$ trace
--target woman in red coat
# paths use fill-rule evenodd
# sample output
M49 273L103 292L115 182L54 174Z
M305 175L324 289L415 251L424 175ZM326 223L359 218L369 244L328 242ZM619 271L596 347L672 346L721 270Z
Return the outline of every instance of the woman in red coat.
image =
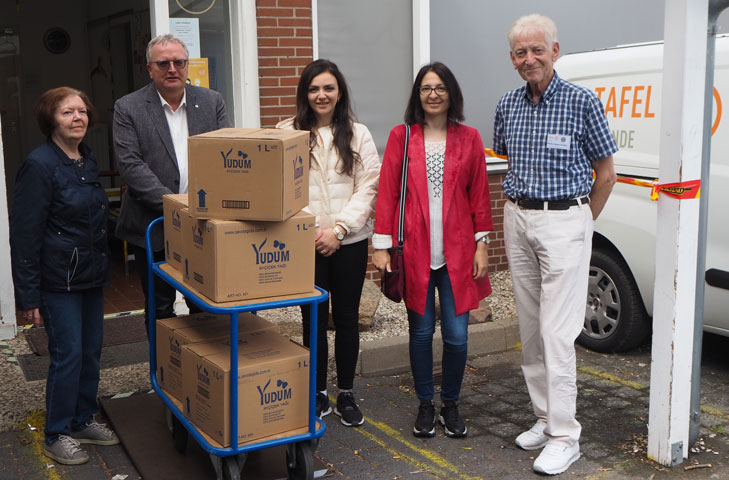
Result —
M467 356L467 335L469 311L476 308L480 300L490 294L491 288L487 273L489 232L493 229L483 143L477 130L463 125L463 100L460 88L453 74L444 64L437 62L422 67L415 79L404 119L411 127L407 184L404 219L405 301L408 313L410 337L409 351L416 392L420 405L413 432L415 436L432 437L435 433L432 339L435 328L435 292L437 288L441 310L441 331L443 340L441 408L438 420L445 426L445 435L460 438L468 433L457 407ZM397 234L405 127L401 125L391 131L382 164L376 209L373 264L381 271L390 270L390 257L387 251Z

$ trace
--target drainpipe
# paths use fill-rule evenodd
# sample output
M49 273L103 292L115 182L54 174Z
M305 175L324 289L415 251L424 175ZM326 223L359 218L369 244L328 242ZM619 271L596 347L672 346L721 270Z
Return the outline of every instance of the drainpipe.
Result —
M723 10L729 7L729 0L709 0L706 61L706 79L704 109L704 120L701 175L701 192L700 196L697 265L696 298L695 307L694 339L691 384L689 435L689 444L692 445L698 440L700 428L700 402L701 368L705 283L707 232L711 146L711 128L713 121L713 98L715 59L715 40L717 19Z

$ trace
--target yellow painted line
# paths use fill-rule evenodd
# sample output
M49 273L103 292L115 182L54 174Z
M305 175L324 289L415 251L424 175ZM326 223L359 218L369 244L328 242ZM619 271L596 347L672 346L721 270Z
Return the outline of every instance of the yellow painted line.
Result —
M716 416L729 421L729 413L723 411L718 408L707 405L701 405L701 411L710 415Z
M420 461L415 458L397 450L385 443L386 442L370 432L361 428L358 428L354 430L381 446L395 457L406 461L420 470L429 472L441 478L449 478L449 474L445 471L439 470L430 465Z
M485 480L480 477L475 477L463 474L458 467L452 464L447 460L432 450L419 447L411 442L407 441L400 432L385 423L375 421L368 417L365 422L379 430L388 437L397 441L417 454L425 458L432 463L428 464L424 463L407 454L397 450L382 439L372 433L360 428L354 430L365 436L384 448L395 456L402 458L420 469L432 472L437 472L445 478L458 478L464 480ZM330 402L335 403L336 399L329 394Z
M441 468L443 468L455 474L460 478L464 480L484 480L480 477L474 477L461 473L459 468L449 462L444 458L432 450L419 447L411 442L405 439L400 432L396 430L384 423L375 421L368 418L367 422L384 433L389 437L398 441L413 451L426 458L431 462Z
M577 368L577 370L600 378L632 388L638 390L643 390L649 387L639 383L629 380L624 379L611 374L594 369L594 368L582 366Z
M44 436L43 431L45 423L45 411L41 410L37 410L30 413L26 418L25 423L38 429L31 434L31 443L29 446L37 460L39 467L45 470L45 474L43 478L46 480L61 480L62 478L55 467L49 469L47 465L55 465L55 461L46 457L43 452L44 448Z
M621 384L637 390L644 390L649 387L629 380L628 380L588 367L577 367L579 371L605 379L609 381ZM729 413L713 406L702 404L700 408L702 412L725 420L729 420Z

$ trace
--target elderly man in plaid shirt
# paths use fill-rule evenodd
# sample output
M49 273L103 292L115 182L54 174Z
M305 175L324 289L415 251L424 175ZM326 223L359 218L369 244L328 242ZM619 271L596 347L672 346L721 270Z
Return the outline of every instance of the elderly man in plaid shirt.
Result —
M534 14L519 18L508 31L511 61L527 85L504 94L496 107L494 130L494 149L497 154L508 156L509 166L503 185L504 192L509 198L504 207L504 229L506 250L514 285L523 355L522 368L537 420L533 427L516 437L516 444L525 451L544 448L533 464L534 471L549 474L563 473L580 456L579 441L581 427L575 418L577 389L574 342L583 326L594 220L602 210L616 180L612 155L618 150L609 130L601 102L592 91L562 80L552 67L559 54L556 26L550 18ZM597 174L593 183L593 168Z

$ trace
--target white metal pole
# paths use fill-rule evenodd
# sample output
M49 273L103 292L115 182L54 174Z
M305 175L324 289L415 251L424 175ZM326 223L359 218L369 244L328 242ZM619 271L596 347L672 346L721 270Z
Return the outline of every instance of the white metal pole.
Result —
M256 7L255 0L244 0L239 2L230 2L231 16L231 49L233 68L234 102L234 119L237 127L255 128L260 126L260 98L258 68L258 45Z
M319 32L318 23L318 0L312 0L311 3L312 27L312 42L313 60L319 59L319 45L318 36Z
M413 70L412 75L414 79L420 68L420 67L430 62L430 0L413 0L412 5L413 48Z
M151 29L151 39L159 35L169 33L170 29L169 20L169 9L168 0L149 0Z
M656 241L656 263L653 318L653 336L648 437L648 457L664 465L677 465L688 456L693 333L696 298L697 233L699 226L699 199L676 199L661 194L658 201ZM665 4L663 80L659 176L661 183L690 181L701 178L702 136L704 125L704 102L708 14L708 0L667 0Z

